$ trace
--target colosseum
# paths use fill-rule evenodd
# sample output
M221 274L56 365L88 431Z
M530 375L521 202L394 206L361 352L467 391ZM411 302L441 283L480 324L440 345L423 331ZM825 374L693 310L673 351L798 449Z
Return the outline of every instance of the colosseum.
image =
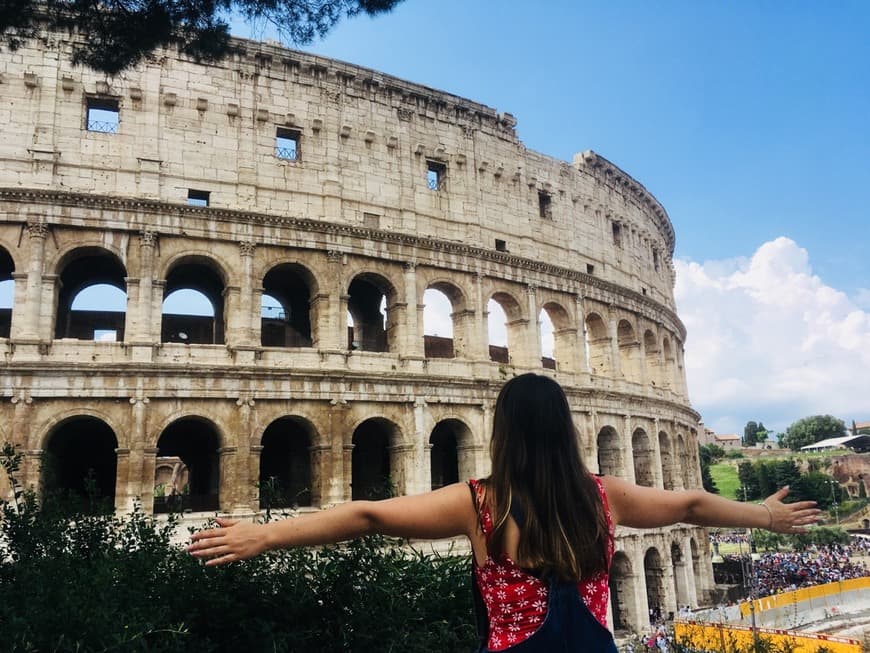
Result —
M503 380L532 370L556 377L568 394L591 469L662 488L699 487L698 415L688 404L683 363L684 327L674 311L673 228L664 208L639 182L592 150L577 154L570 163L528 150L517 137L515 117L469 100L354 65L262 43L235 39L230 57L214 65L198 64L170 50L113 79L70 64L70 37L47 33L16 52L0 52L0 121L6 126L0 148L0 437L23 450L22 484L82 492L85 474L123 512L139 500L145 511L252 514L265 506L292 506L304 510L386 492L413 493L487 473L491 408ZM620 527L612 575L611 622L617 629L642 629L650 613L703 604L714 586L705 529L679 526L648 533Z

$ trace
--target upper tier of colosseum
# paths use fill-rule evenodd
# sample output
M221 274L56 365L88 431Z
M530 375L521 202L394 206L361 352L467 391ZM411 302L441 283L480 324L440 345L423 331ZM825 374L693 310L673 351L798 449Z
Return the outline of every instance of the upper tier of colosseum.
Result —
M24 190L43 192L56 224L75 219L64 207L92 207L105 219L116 208L128 227L137 228L135 215L156 214L160 233L211 236L216 224L229 238L247 239L255 230L267 234L284 225L306 231L339 230L350 240L411 244L425 259L446 253L507 263L516 269L552 269L556 276L587 284L611 284L642 302L662 307L682 340L685 332L673 312L673 229L664 208L639 182L593 151L578 153L571 164L527 149L517 137L515 117L469 100L347 63L251 41L234 40L230 57L206 67L167 51L114 79L69 64L69 41L48 35L38 47L27 47L3 57L0 118L6 127L0 147L0 199L16 202ZM109 131L87 128L92 109L109 109L116 123ZM203 222L187 204L191 191L207 196L209 220ZM22 211L33 212L30 202L21 202Z

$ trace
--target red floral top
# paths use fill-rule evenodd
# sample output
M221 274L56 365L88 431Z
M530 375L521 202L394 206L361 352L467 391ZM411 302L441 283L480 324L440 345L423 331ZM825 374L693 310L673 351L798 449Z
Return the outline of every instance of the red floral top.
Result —
M474 565L476 580L487 611L489 624L489 636L487 648L493 651L504 650L527 639L542 625L547 611L548 585L543 581L527 573L505 554L494 559L488 552L484 566ZM606 627L607 606L609 589L607 571L601 571L590 578L579 583L578 588L580 595L593 616ZM479 516L482 530L488 543L494 528L493 517L484 500L484 489L479 481L471 480L470 484L475 494L480 510ZM596 475L595 480L602 498L609 531L613 534L613 523L603 484ZM609 537L606 554L608 569L613 555L613 539Z

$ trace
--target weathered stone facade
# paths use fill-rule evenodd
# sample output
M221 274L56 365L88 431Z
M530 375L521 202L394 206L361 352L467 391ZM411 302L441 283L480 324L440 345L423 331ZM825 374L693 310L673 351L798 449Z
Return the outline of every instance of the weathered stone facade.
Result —
M684 327L674 312L672 255L675 235L664 209L638 182L594 152L579 153L570 164L527 150L516 136L514 117L467 100L344 63L257 43L237 40L233 56L218 65L198 65L170 51L112 80L70 65L65 38L51 35L18 51L0 54L0 281L15 287L12 308L0 306L0 441L12 441L27 452L23 481L77 489L76 474L93 467L100 489L126 510L138 496L149 512L171 487L184 494L188 508L250 514L261 505L260 482L274 476L293 502L314 508L376 493L387 476L399 493L420 492L449 481L486 475L492 402L504 379L529 370L553 375L569 393L588 466L658 488L699 487L698 416L688 404L683 367ZM704 529L679 527L653 532L620 529L613 575L615 625L641 628L652 605L665 613L703 601L713 582ZM439 289L451 302L452 339L424 337L424 292ZM125 295L124 312L75 307L78 292L100 283ZM200 317L164 312L164 298L180 289L208 297L214 314ZM507 348L490 347L487 316L490 299L500 304L506 314ZM544 311L554 326L554 353L543 360L539 318ZM264 295L282 306L279 316L263 316Z

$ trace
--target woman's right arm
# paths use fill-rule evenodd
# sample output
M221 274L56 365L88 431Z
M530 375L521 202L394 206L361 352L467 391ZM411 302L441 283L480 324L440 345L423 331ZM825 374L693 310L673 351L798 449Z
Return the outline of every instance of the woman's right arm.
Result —
M812 500L785 504L781 501L788 493L788 488L783 488L766 498L762 504L738 502L701 490L672 491L635 485L617 477L602 476L614 523L635 528L653 528L680 523L687 523L705 526L762 528L784 533L802 532L807 527L819 521L820 512Z
M197 558L206 559L209 566L250 558L271 549L334 543L373 533L406 538L436 539L472 534L477 526L477 518L467 484L457 483L438 490L418 495L397 497L380 501L352 501L333 508L296 517L264 523L218 518L218 527L194 533L187 550Z

